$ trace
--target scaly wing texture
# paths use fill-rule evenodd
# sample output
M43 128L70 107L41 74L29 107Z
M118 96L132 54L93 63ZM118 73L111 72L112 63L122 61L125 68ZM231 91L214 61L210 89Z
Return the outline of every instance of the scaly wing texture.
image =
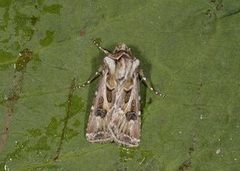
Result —
M105 81L106 76L103 76L103 77L100 81L97 91L95 93L95 97L91 110L89 117L86 134L87 140L90 142L103 142L112 141L112 136L108 128L108 123L110 122L111 116L110 116L112 108L112 104L105 100L111 98L111 96L107 98L107 95L110 95L107 88L106 83L106 79Z
M138 74L136 71L133 75L132 80L131 79L132 84L131 88L129 90L125 90L124 87L116 93L116 101L113 108L112 115L112 119L109 125L109 129L111 132L115 142L124 145L131 147L135 147L139 145L140 139L141 118L140 117L141 111L140 113L139 91L139 81Z

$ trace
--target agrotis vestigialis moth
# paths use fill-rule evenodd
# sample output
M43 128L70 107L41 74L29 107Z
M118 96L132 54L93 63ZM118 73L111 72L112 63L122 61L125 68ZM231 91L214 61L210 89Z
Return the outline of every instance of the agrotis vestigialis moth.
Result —
M103 48L94 40L94 44L106 55L103 60L103 64L99 68L93 77L78 87L83 87L89 84L98 77L101 76L92 106L88 121L86 133L86 137L89 142L97 142L101 143L106 142L115 142L128 147L137 147L140 142L141 119L139 87L142 80L147 87L157 95L162 95L157 91L155 90L147 80L143 73L143 70L139 68L140 61L133 55L130 49L124 43L117 45L112 53L109 51Z

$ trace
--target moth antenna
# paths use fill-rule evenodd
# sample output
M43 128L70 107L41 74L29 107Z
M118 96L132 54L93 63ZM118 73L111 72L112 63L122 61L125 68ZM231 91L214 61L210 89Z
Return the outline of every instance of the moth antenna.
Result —
M111 52L108 50L100 46L100 43L95 40L93 40L93 44L96 46L98 46L96 47L108 56L111 55Z

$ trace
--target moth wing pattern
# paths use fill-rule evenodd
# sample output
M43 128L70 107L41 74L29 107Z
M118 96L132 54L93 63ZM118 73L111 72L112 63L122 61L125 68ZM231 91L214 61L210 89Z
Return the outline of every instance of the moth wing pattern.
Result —
M94 43L100 50L106 54L100 69L93 78L90 79L84 84L81 87L91 83L94 79L101 75L102 76L97 89L89 117L86 133L87 140L90 142L102 142L113 141L121 145L124 145L128 147L138 147L140 142L141 124L140 99L140 80L144 82L149 89L157 95L162 95L160 92L156 91L144 75L143 71L139 68L140 62L132 53L130 48L128 48L126 44L122 43L115 47L115 49L111 52L103 48L94 40Z
M141 119L140 105L139 94L139 89L140 83L138 69L139 61L137 60L133 63L132 70L129 77L127 78L131 78L116 94L116 101L113 108L112 114L112 118L109 125L109 129L111 132L115 142L130 147L136 147L139 145L140 141ZM130 87L127 85L130 81Z
M103 73L103 77L100 81L98 87L98 88L95 94L95 98L93 101L93 103L89 117L86 133L87 140L90 142L105 142L112 141L112 136L108 128L108 125L111 119L111 115L112 105L111 103L107 103L104 99L106 99L107 89L105 82L106 82L106 76L104 76L108 73Z

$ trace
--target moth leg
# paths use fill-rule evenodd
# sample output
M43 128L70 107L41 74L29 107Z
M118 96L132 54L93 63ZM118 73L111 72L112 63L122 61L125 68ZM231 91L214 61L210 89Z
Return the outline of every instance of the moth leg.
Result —
M153 88L152 84L148 81L144 74L143 70L141 68L139 72L140 80L144 82L144 83L151 91L155 93L155 95L164 96L164 95L160 93L160 92Z
M75 87L80 88L84 87L88 85L92 82L102 74L102 67L101 67L95 72L96 73L92 76L86 81L82 84L79 84Z
M93 40L94 45L96 45L99 50L100 50L107 55L107 56L111 54L112 53L108 50L100 46L100 44L95 40Z

